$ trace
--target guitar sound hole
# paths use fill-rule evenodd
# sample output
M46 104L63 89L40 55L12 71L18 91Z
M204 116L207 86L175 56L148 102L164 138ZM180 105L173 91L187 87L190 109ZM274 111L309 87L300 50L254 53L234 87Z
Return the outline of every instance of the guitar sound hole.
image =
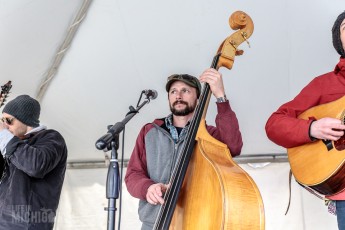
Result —
M343 135L339 140L335 141L334 144L335 148L339 151L341 151L345 149L345 138Z

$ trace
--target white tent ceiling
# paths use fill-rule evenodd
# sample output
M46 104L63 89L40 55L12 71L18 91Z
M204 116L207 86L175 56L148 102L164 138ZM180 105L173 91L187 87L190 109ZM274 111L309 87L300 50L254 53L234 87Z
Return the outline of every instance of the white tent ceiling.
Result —
M42 107L41 122L49 127L60 131L66 139L69 150L69 161L104 159L104 153L95 148L95 141L107 131L106 126L123 120L131 105L135 107L142 89L156 89L160 96L150 102L126 125L125 158L129 158L137 134L143 124L168 114L167 98L164 87L167 76L174 73L188 73L197 76L210 65L213 57L222 41L234 32L228 26L228 18L233 11L242 10L251 15L255 26L250 49L245 43L241 46L245 51L244 55L236 58L232 71L222 69L227 94L238 117L244 141L242 154L247 155L271 153L286 153L284 149L270 142L265 135L264 126L268 117L281 104L296 95L306 83L316 76L333 69L339 57L331 44L331 27L336 16L344 10L343 0L296 0L262 1L182 0L167 1L149 0L0 0L0 85L12 79L13 87L9 99L21 94L27 94L38 97L43 82L50 78L41 100ZM293 193L290 214L283 216L286 206L288 164L267 166L265 170L243 167L251 172L261 191L265 204L267 229L322 229L336 225L335 217L328 214L321 201L303 191ZM57 229L104 229L105 223L105 169L82 171L70 169L67 172L56 224ZM123 218L134 218L132 213L136 213L135 200L125 193L125 207L132 209ZM210 102L207 120L212 125L215 114L215 104ZM132 229L133 220L123 221L124 229ZM101 221L95 221L96 214Z
M92 1L72 0L0 0L0 85L12 79L13 85L11 99L20 94L28 94L37 98L41 84L48 77L53 76L41 100L42 106L41 122L61 132L67 141L70 160L85 159L102 159L104 154L95 148L95 141L107 131L106 127L124 119L130 105L135 107L142 89L156 89L159 94L158 98L147 105L126 125L125 158L129 158L137 134L141 126L157 117L162 117L168 114L167 98L164 88L166 77L174 73L189 73L197 76L206 68L210 66L212 59L222 41L233 33L228 24L229 15L237 10L243 10L253 18L255 29L250 41L251 49L245 43L241 46L245 51L243 56L237 57L232 70L222 69L227 94L238 117L244 140L243 154L284 153L285 149L280 148L269 141L264 133L264 125L269 115L281 104L290 99L308 82L315 76L333 69L338 57L331 44L331 27L335 18L343 9L343 0L328 1L316 0L244 1L212 1L200 0L184 1L96 0ZM75 36L69 47L62 55L58 53L71 29L74 22L83 6L89 9L84 19L78 24ZM215 106L212 102L208 111L208 120L210 124L214 123ZM63 58L59 66L54 67L58 55ZM49 75L52 67L56 69L56 74Z

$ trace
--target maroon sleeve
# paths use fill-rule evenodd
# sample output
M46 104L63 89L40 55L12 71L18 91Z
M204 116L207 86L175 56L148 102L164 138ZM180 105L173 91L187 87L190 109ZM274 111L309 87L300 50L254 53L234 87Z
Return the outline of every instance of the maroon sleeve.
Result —
M301 113L308 109L321 103L322 103L321 96L322 92L319 81L314 80L305 87L302 90L293 100L284 104L275 112L270 116L266 123L265 129L267 135L269 139L278 145L286 148L290 148L298 146L312 141L309 135L310 124L315 119L311 117L311 118L307 120L297 118Z
M128 192L134 197L144 200L146 200L146 195L148 187L155 183L149 177L147 173L146 151L145 146L145 134L154 126L151 124L146 124L141 130L137 138L134 149L131 156L128 164L126 173L125 177L125 181Z
M243 144L242 139L241 133L239 129L239 124L236 115L232 110L230 106L229 102L223 102L221 103L217 103L218 114L217 114L215 122L216 122L216 127L212 126L207 126L208 131L213 137L227 145L230 151L232 156L240 155Z

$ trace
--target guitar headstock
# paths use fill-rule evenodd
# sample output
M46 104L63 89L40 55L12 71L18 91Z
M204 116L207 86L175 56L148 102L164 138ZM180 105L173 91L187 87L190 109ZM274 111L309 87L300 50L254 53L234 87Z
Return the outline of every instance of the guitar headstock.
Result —
M8 81L7 83L2 86L1 85L0 100L0 106L1 108L4 104L8 95L10 92L10 90L12 87L11 81Z

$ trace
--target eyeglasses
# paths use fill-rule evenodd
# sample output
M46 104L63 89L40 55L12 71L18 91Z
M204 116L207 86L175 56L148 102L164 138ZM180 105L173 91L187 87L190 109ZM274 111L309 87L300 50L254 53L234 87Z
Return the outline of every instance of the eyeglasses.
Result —
M7 124L8 125L12 125L13 121L15 118L14 117L10 118L6 117L2 117L1 120L3 122Z

